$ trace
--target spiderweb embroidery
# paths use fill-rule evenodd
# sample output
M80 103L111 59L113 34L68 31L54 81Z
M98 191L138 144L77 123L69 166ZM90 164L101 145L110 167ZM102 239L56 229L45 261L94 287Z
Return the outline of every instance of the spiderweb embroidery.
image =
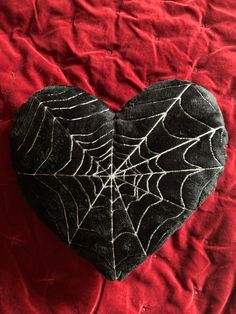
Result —
M51 217L57 221L57 227L69 246L78 246L95 250L100 246L98 253L112 269L110 276L114 279L118 278L122 271L122 264L128 256L146 256L155 250L177 226L176 221L181 218L183 220L190 215L210 182L218 177L223 168L223 164L214 150L213 143L215 138L224 137L224 126L220 124L213 126L193 116L182 107L182 99L192 86L191 82L172 86L165 86L149 92L161 94L159 99L148 98L148 89L146 100L142 104L142 97L132 100L137 103L132 109L132 101L129 102L131 107L114 114L98 99L78 89L61 87L35 94L28 103L25 118L27 129L23 136L16 138L17 154L21 154L23 161L18 168L17 175L35 184L34 195L39 198L49 192L51 203L46 209ZM170 130L171 126L168 118L176 113L180 113L183 119L192 124L189 128L196 128L196 134L186 135L186 129L176 135ZM189 193L189 188L193 178L201 187L196 196L194 205L184 195ZM209 162L197 164L192 155L202 149L211 157ZM88 233L98 237L98 244L93 247L83 239ZM198 95L204 103L210 102L197 90ZM94 215L100 215L101 219L96 224ZM165 97L169 88L172 92L171 97ZM57 203L60 209L56 213L53 209ZM58 157L64 151L62 161ZM120 247L126 247L121 254ZM166 162L172 158L172 163ZM199 184L203 177L205 181ZM151 109L147 115L147 108ZM60 136L65 137L61 141Z

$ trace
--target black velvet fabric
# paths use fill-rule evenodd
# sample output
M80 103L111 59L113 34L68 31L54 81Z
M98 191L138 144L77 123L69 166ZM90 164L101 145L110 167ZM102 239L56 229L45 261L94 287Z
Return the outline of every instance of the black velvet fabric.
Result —
M122 280L149 255L162 246L169 236L184 222L212 191L223 169L226 157L225 150L227 136L222 115L214 97L204 88L187 81L169 80L152 85L130 100L119 113L112 112L104 102L76 87L60 86L49 86L36 93L17 112L12 129L11 140L13 164L25 197L41 219L69 246L78 254L90 260L105 277L112 280Z

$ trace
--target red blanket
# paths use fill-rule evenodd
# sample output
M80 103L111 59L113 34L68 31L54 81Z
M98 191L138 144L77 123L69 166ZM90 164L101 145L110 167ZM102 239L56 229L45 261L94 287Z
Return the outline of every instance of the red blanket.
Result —
M236 284L235 280L236 258L236 116L236 0L221 1L217 0L132 0L128 1L116 0L1 0L0 5L0 220L0 314L42 313L71 314L127 314L143 313L152 314L203 314L236 313ZM226 127L229 133L228 158L224 173L221 177L214 192L183 226L164 244L163 248L150 257L122 282L110 282L105 280L89 262L73 253L38 219L23 199L11 165L9 141L10 130L16 109L24 103L31 94L49 84L75 85L100 98L117 110L142 89L157 81L174 77L190 80L209 89L216 97L225 119Z

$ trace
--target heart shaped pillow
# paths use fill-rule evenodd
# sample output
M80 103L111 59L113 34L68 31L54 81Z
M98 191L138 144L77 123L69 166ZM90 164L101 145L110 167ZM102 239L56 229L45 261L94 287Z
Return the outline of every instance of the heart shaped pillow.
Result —
M119 113L114 113L104 102L76 87L60 86L49 86L36 93L18 111L15 117L11 135L13 165L24 194L29 203L43 221L69 246L79 254L90 260L105 277L112 280L122 279L156 250L161 247L170 235L184 222L212 191L224 166L226 156L225 151L227 136L222 115L214 97L205 89L188 81L168 80L152 85L130 100Z

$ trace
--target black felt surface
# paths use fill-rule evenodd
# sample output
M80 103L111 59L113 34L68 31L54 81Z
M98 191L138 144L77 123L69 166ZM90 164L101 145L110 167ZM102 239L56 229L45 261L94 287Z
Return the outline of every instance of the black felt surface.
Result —
M49 86L36 93L18 111L15 118L11 135L12 156L19 183L26 198L38 215L60 238L78 254L90 260L105 277L112 280L123 278L163 244L166 240L192 213L206 198L212 191L223 168L226 156L225 151L227 136L222 115L214 97L207 90L188 81L168 80L152 85L130 100L119 113L114 113L102 101L78 88L63 86Z

